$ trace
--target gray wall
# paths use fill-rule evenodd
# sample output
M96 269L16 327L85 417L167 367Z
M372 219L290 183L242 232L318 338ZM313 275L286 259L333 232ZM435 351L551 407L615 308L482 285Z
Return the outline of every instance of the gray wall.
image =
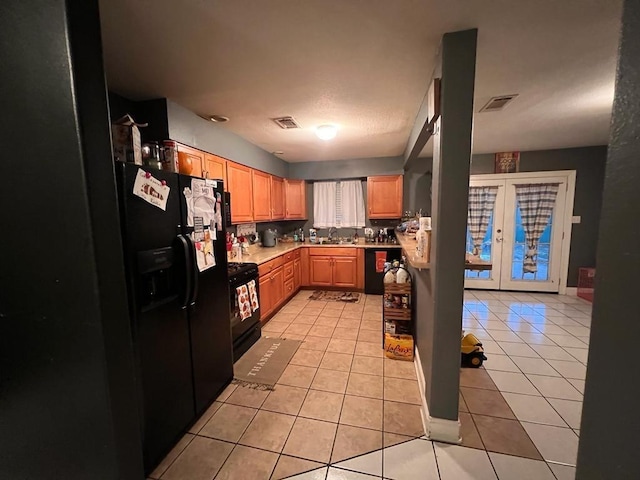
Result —
M375 158L339 160L326 162L298 162L289 164L289 178L312 180L326 180L355 178L379 175L397 175L403 173L403 161L402 157L379 157Z
M539 151L521 152L520 171L524 172L566 170L577 170L574 211L573 215L581 216L581 223L573 225L569 263L568 286L577 286L578 268L595 266L597 241L602 197L602 191L607 150L606 146L589 147ZM471 174L494 173L494 154L474 155L472 159Z
M421 169L412 169L405 171L404 176L403 194L404 196L403 203L405 211L418 212L422 210L423 216L431 216L431 198L432 176L431 171L424 171ZM428 159L429 168L431 165L431 159Z
M313 227L313 180L319 180L362 179L364 200L366 205L367 189L366 177L380 175L398 175L403 174L403 161L401 157L380 157L378 158L356 159L341 160L326 162L310 162L290 163L289 168L289 177L291 178L307 180L307 207L308 221L304 223L305 234L308 234L308 229ZM398 220L370 220L366 218L365 227L381 228L385 227L393 228L398 225ZM350 236L354 234L355 229L339 229L338 234L342 236ZM326 236L329 229L323 229L318 232L319 236ZM358 235L362 236L364 233L363 229L357 229Z
M637 158L640 147L640 49L640 1L626 0L623 12L622 29L611 130L604 186L597 258L598 263L596 279L589 353L581 426L576 478L580 480L614 479L621 480L640 478L640 463L638 459L638 433L640 429L638 354L634 341L638 326L638 274L640 270L639 229L637 219L640 208L640 163Z
M168 99L167 106L170 138L193 147L200 149L265 172L284 177L288 176L288 164L270 153L222 127L204 119L187 109Z
M169 136L167 112L167 102L164 98L136 102L132 101L113 92L109 92L108 97L111 122L114 122L126 114L131 115L137 123L147 123L148 127L140 127L141 142L156 141L162 141L170 138Z

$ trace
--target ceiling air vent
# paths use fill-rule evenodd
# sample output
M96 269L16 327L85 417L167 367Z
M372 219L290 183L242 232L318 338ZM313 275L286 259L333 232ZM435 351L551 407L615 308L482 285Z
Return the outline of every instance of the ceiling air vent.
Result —
M516 93L511 95L507 95L499 96L491 98L489 102L485 106L480 109L480 112L486 112L499 111L505 108L505 106L511 102L514 98L518 96Z
M273 118L272 120L279 126L283 129L297 129L301 128L300 126L293 117L289 116L285 116L283 117Z

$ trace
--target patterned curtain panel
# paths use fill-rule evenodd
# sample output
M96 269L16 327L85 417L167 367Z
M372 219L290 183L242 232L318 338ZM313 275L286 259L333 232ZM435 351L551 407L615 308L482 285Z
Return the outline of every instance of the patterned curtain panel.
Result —
M516 185L516 197L521 212L522 224L525 231L525 241L528 249L525 255L523 263L523 273L537 273L537 251L538 243L548 223L553 212L556 201L559 185L557 184L529 184L527 185Z
M491 215L493 211L498 188L497 186L490 186L488 187L470 187L469 192L468 217L468 226L472 239L474 248L473 255L479 255L481 251L483 241L487 231Z

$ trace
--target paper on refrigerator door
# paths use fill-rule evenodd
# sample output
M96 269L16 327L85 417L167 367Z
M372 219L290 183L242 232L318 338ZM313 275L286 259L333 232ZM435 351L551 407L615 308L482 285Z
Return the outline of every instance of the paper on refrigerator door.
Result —
M208 185L204 179L198 179L194 178L191 182L191 188L185 187L183 194L185 198L185 202L187 207L187 222L188 226L194 226L194 217L202 217L204 225L209 225L215 223L216 205L216 194L213 185Z
M197 265L200 272L201 272L210 268L216 266L215 254L213 241L211 237L209 229L204 229L204 232L193 232L192 237L195 245Z
M133 194L141 198L150 204L165 211L168 197L171 189L155 178L149 173L142 169L138 169L133 189Z

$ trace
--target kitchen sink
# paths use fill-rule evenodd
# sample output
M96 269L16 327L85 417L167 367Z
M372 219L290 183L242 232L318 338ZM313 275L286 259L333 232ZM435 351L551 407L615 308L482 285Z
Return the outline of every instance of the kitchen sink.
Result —
M354 245L358 242L350 238L339 238L337 239L330 239L332 240L324 239L325 240L321 243L323 244L332 245Z

